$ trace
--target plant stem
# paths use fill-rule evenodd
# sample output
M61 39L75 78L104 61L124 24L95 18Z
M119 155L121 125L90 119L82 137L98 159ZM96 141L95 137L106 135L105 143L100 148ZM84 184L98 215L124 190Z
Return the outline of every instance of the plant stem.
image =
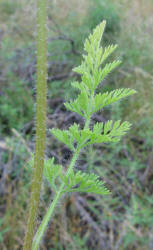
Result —
M49 207L47 212L43 219L43 220L38 229L35 235L32 246L32 250L37 250L39 247L41 241L51 217L53 214L54 210L62 195L65 185L66 184L62 183L52 202L51 203L50 207ZM73 156L69 167L67 171L65 176L67 176L68 177L73 169L74 166L78 158L80 151L80 149L76 149L76 150ZM89 116L86 120L85 125L86 130L89 126L90 122L90 118Z
M23 250L31 250L33 237L34 236L36 220L37 212L39 203L41 187L43 171L44 159L44 155L46 135L46 106L47 84L47 43L46 20L47 15L46 10L46 6L47 0L38 0L37 3L37 78L36 91L37 89L36 96L36 139L35 150L34 165L32 181L29 214L26 234L24 242Z
M63 182L60 187L51 204L45 216L44 217L42 222L34 238L32 246L32 250L37 250L39 247L41 241L46 229L51 217L58 202L61 197L63 190L65 186L65 185ZM76 150L71 161L71 163L66 173L67 178L70 174L76 162L79 155L79 150Z
M90 117L86 119L85 126L84 128L86 129L89 128L90 121Z
M93 145L89 145L88 148L88 152L87 156L88 160L88 171L91 172L93 166L93 162L94 152Z

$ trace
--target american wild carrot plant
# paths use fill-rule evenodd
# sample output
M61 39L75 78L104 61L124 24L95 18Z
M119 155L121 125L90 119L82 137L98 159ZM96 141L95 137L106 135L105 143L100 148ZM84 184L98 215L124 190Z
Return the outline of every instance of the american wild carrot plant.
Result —
M110 120L105 123L96 123L91 126L91 120L94 113L97 112L106 106L137 92L133 89L125 88L117 89L110 92L97 93L97 87L110 72L120 64L119 60L104 64L109 55L118 47L114 44L103 49L100 44L102 36L105 28L106 22L104 21L98 25L85 41L84 47L85 53L81 65L73 69L76 72L81 75L81 81L72 82L72 86L78 90L78 95L76 99L69 102L65 103L65 107L69 110L78 114L84 118L84 126L82 129L79 124L74 123L66 130L61 130L57 128L50 129L51 134L68 147L73 153L71 161L65 172L61 165L54 163L54 158L49 159L44 162L43 170L44 176L49 183L54 193L54 196L50 206L39 227L33 239L32 250L38 249L48 224L54 213L56 206L64 194L71 192L88 192L100 195L107 195L111 192L104 186L104 182L99 179L101 178L93 173L78 171L75 168L76 163L83 148L93 144L100 143L118 142L121 138L130 128L131 124L128 122L114 121ZM34 165L34 169L38 166Z
M73 124L66 130L62 130L54 128L50 131L54 136L68 147L74 153L66 172L61 165L54 163L54 158L44 161L44 154L46 134L46 104L47 86L46 82L47 70L47 63L46 56L47 52L46 31L46 6L47 0L42 1L38 0L37 3L37 81L36 104L36 141L34 161L31 165L33 166L33 173L31 194L29 214L25 239L23 249L26 250L35 250L39 248L44 233L57 205L64 194L71 192L89 192L101 195L110 194L104 184L98 176L93 173L87 173L75 170L75 164L83 148L96 143L118 142L122 136L128 131L131 125L129 122L113 121L108 121L105 123L96 123L91 127L92 115L104 107L117 101L124 97L135 93L136 91L128 88L124 89L119 89L109 92L102 93L97 93L97 88L106 76L116 67L120 64L119 60L108 63L102 66L109 55L116 49L116 45L107 46L104 50L100 45L102 36L105 28L106 22L104 21L96 27L92 34L86 40L84 46L85 53L83 56L83 61L80 66L74 68L74 71L81 75L81 82L73 82L72 86L76 88L79 92L78 96L75 100L65 103L65 107L69 110L77 113L84 118L84 127L82 128L77 124ZM39 201L43 172L45 178L48 180L54 193L54 197L48 210L42 221L34 237L36 219Z

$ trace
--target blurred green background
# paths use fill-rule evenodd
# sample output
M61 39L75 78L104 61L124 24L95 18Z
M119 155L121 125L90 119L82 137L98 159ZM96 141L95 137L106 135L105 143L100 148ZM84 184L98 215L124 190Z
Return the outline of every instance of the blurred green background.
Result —
M65 198L59 205L53 221L48 227L45 237L41 245L41 250L60 249L68 249L133 250L153 250L153 111L153 16L153 0L120 0L116 1L98 0L53 0L48 0L48 109L47 124L48 128L56 127L66 128L75 121L81 123L80 117L65 110L63 103L76 95L75 90L70 87L70 82L79 77L72 72L72 68L80 63L84 40L96 25L104 19L108 22L103 39L103 46L118 43L118 48L113 56L122 60L121 66L112 73L104 81L99 91L109 91L121 87L129 87L137 90L137 94L111 106L94 116L94 121L104 121L108 119L116 119L127 120L133 124L132 129L118 144L95 146L83 152L77 164L78 168L83 170L93 168L94 172L99 174L112 192L110 196L105 197L83 194L72 194ZM31 173L28 163L32 152L34 152L35 124L34 114L35 109L36 47L36 0L0 0L0 7L0 196L0 250L11 250L22 249L23 237L26 226L27 215L30 191ZM53 156L66 167L72 153L60 144L47 132L46 158ZM47 208L53 193L45 181L42 188L40 208L38 219L38 225Z

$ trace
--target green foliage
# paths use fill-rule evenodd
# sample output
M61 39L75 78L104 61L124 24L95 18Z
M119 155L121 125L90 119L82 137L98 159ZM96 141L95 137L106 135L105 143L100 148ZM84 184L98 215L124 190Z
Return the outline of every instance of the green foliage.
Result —
M94 124L93 129L90 129L88 122L90 121L92 114L98 111L102 108L132 94L136 93L136 91L128 88L126 89L118 89L110 92L106 92L103 94L95 94L95 90L104 78L116 67L120 64L120 61L114 61L108 64L102 69L101 66L111 53L116 49L116 45L109 46L104 49L100 46L101 39L104 31L106 22L104 21L99 25L98 25L85 41L84 48L86 53L83 57L84 61L77 67L73 70L81 75L81 82L73 82L72 86L76 88L81 92L78 96L76 100L65 103L66 108L84 117L86 122L85 126L81 129L79 125L74 123L74 124L70 126L68 130L52 129L50 131L54 136L72 150L75 154L88 145L97 143L114 142L118 142L123 135L130 129L131 124L128 122L122 122L119 120L115 122L111 121L107 121L106 123L98 123ZM109 191L103 187L103 182L99 181L97 176L93 174L86 174L79 171L75 174L71 168L69 171L62 179L64 183L63 188L65 185L65 191L91 192L98 194L105 194ZM60 165L56 167L51 159L50 166L46 167L45 175L51 182L54 187L56 176L61 176L62 170ZM57 167L57 172L54 171ZM53 176L55 173L55 179Z
M71 135L68 130L62 131L59 129L52 129L51 131L54 136L56 136L56 138L64 143L72 150L74 149L73 146L73 142L71 136Z
M89 192L102 195L109 194L109 191L104 186L104 182L100 181L98 176L94 174L87 174L80 171L74 173L72 170L70 175L69 176L65 175L63 176L62 170L62 166L57 164L54 164L54 157L50 159L45 161L44 168L44 175L46 179L47 179L51 186L54 191L57 192L59 183L56 184L57 179L64 183L65 188L62 193L73 192Z
M127 122L123 122L122 125L120 120L119 120L115 122L111 121L106 122L106 124L100 123L96 123L93 128L93 130L87 129L85 129L85 128L81 130L78 124L73 124L68 130L52 129L51 132L57 139L64 143L73 151L75 151L76 147L74 147L75 143L77 143L77 148L81 149L82 148L87 146L88 145L98 143L113 142L117 142L119 141L121 136L125 134L130 128L131 124Z
M75 82L71 85L80 90L81 93L78 95L77 99L69 103L65 103L66 108L71 111L75 112L84 117L89 117L95 112L96 112L105 106L114 102L122 98L132 94L136 93L136 91L128 88L126 89L121 89L115 90L111 92L107 92L102 94L100 93L95 96L95 91L98 86L109 73L116 67L120 64L120 61L116 60L111 63L107 63L103 69L101 67L102 64L109 55L115 50L117 46L109 46L103 50L103 49L100 45L101 38L104 31L105 24L103 21L94 31L92 35L90 35L88 39L86 39L84 48L87 53L88 54L83 56L84 60L79 67L74 68L74 71L81 74L81 83Z
M101 195L109 194L109 193L108 189L104 187L104 182L100 181L98 176L92 173L91 174L87 174L80 171L78 171L75 173L74 174L73 170L69 176L64 176L62 179L65 185L65 189L64 192L86 192L93 193Z
M103 123L98 123L94 125L93 132L94 132L93 135L95 136L91 137L91 141L94 140L97 142L95 143L108 142L117 142L119 141L121 136L125 134L130 128L131 124L128 122L123 122L122 124L120 123L121 121L119 120L113 123L113 121L107 121L106 124L103 125ZM100 131L102 127L102 126L103 126L104 134L102 136Z
M125 134L129 129L131 125L128 121L123 123L119 120L113 123L113 121L109 121L104 124L102 123L96 123L91 131L90 126L90 121L93 113L105 106L131 94L134 94L136 91L129 89L119 89L115 91L105 93L104 96L100 95L97 97L95 90L104 78L116 67L120 64L120 61L114 61L108 64L102 69L101 66L107 57L114 51L117 46L113 46L107 47L104 51L100 44L105 27L106 22L104 21L96 27L93 32L85 42L84 48L87 54L82 56L84 60L79 67L78 67L73 70L81 75L81 82L73 82L71 85L80 90L80 93L75 101L65 104L66 108L83 116L85 120L84 128L81 129L78 124L73 124L68 130L52 129L50 132L59 140L73 151L73 156L70 164L65 174L62 173L62 167L54 164L54 159L51 159L45 167L45 175L52 187L57 192L34 238L32 249L38 249L42 236L44 233L50 218L61 195L66 192L88 192L102 195L110 193L105 187L103 182L99 180L101 178L93 173L85 173L78 171L75 173L73 169L80 153L81 149L90 144L109 142L118 142L121 136ZM58 190L55 182L56 178L60 178L62 182Z
M96 112L102 108L119 100L122 98L126 97L135 93L136 93L136 91L128 88L124 89L120 89L114 90L110 92L106 92L102 94L100 93L95 96L95 103L94 112Z
M87 55L83 55L84 60L80 66L75 68L74 67L74 71L80 74L82 78L82 82L80 84L84 86L85 84L89 92L90 90L92 94L98 86L107 75L116 67L120 64L120 61L114 61L111 63L105 65L104 69L99 68L101 65L108 56L114 51L117 46L113 46L109 47L112 49L108 49L108 48L103 51L103 49L100 45L100 43L104 30L105 26L105 22L102 22L94 31L92 35L90 35L88 39L86 39L84 47L84 49L87 53Z
M52 159L45 160L44 167L44 175L49 182L51 186L54 191L57 191L57 187L55 182L57 178L57 177L62 175L62 166L58 164L54 164L54 158L50 158Z
M89 129L86 129L80 130L79 125L75 124L74 124L67 130L62 131L58 129L52 129L51 132L57 138L68 146L71 150L75 151L74 143L77 142L78 149L84 147L86 142L90 139L92 132L91 133Z
M55 180L58 176L62 178L63 181L60 186L35 236L33 241L32 248L33 250L38 249L39 245L48 223L57 203L64 192L72 192L76 191L81 192L88 192L102 195L110 193L104 186L103 182L99 181L99 177L94 174L86 174L78 171L75 175L73 169L80 153L81 149L90 144L106 142L117 142L123 134L130 128L130 124L127 121L120 124L120 120L113 124L110 120L103 127L103 123L99 124L95 124L92 132L89 128L91 116L93 112L93 106L95 102L95 90L105 76L121 62L115 61L105 66L104 71L101 69L101 65L104 60L117 46L104 50L104 58L103 55L103 48L100 46L101 38L103 34L106 22L104 21L96 27L93 32L85 42L84 48L88 55L83 55L84 60L79 67L74 69L77 73L81 74L82 83L73 83L74 87L80 88L81 93L71 106L66 104L67 108L82 115L85 120L85 126L81 130L77 124L70 126L69 130L52 129L51 132L55 137L67 145L73 151L73 156L67 171L63 177L61 175L61 166L57 166L57 172L55 172L56 167L52 159L50 162L49 167L46 168L45 175L55 190L56 190ZM111 103L111 98L115 100L117 99L118 94L108 95L109 97L109 103ZM128 95L129 90L123 94L123 96ZM105 134L101 134L102 127ZM118 93L122 96L122 90ZM78 145L74 146L75 141ZM53 176L55 173L55 179Z

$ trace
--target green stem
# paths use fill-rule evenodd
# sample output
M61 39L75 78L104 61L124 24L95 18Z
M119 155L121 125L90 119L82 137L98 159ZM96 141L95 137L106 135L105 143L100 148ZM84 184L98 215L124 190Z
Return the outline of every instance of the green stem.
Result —
M63 182L60 187L51 204L45 216L44 217L42 222L38 229L38 230L34 238L32 246L32 250L37 250L39 247L41 241L46 229L52 215L54 211L55 207L59 201L63 192L65 185ZM70 174L76 162L79 155L79 150L76 150L71 161L71 163L66 173L67 178Z
M89 173L91 171L93 164L93 147L94 146L90 145L88 147L88 163ZM92 110L92 107L94 107L94 91L92 91L90 98L91 105L88 107L90 107L89 110ZM86 122L85 127L86 125L88 129L89 126L91 117L88 117L90 118L86 120Z
M93 158L94 154L93 145L89 145L88 148L88 169L89 173L90 173L93 167Z
M34 165L32 181L31 194L29 213L27 228L26 234L24 242L23 250L31 250L33 237L34 236L36 220L37 212L39 203L41 186L42 180L44 160L44 154L46 135L46 107L47 85L47 80L46 82L47 74L47 43L46 20L47 15L46 8L47 0L37 0L37 82L36 91L37 89L36 98L36 139L35 150Z
M85 126L84 128L86 129L89 128L90 121L90 117L86 119Z
M37 250L39 247L41 241L46 229L49 222L53 214L54 210L62 195L65 185L66 184L62 183L52 202L51 203L50 207L49 207L47 212L43 219L42 223L41 224L38 229L38 230L35 235L32 246L32 250ZM67 176L68 177L73 169L74 166L78 158L80 151L79 149L76 149L76 151L73 156L69 167L67 171L65 176ZM90 122L90 118L89 116L86 120L85 125L86 130L89 126Z

